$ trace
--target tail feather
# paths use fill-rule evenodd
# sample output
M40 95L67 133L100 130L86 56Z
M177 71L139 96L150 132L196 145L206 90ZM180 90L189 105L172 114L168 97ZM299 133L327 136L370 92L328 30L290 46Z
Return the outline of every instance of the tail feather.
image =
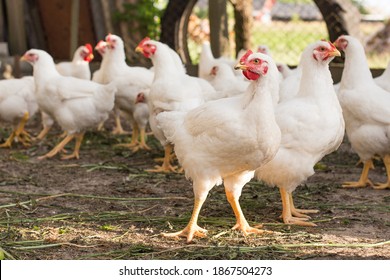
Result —
M165 137L172 143L174 143L176 134L183 128L184 118L186 114L186 112L173 111L167 112L168 111L160 113L156 117L157 123L164 133Z

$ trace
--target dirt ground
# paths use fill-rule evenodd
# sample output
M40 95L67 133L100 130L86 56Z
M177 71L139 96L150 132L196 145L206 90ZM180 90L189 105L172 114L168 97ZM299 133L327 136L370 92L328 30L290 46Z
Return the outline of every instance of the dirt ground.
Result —
M226 199L222 185L212 190L201 212L199 225L208 230L208 237L187 244L184 239L175 240L162 237L160 233L181 230L187 223L192 212L193 196L191 183L180 174L154 174L143 171L155 165L154 158L163 156L162 150L154 137L149 137L148 143L154 149L150 152L140 151L134 154L130 150L113 146L128 141L129 136L113 136L108 132L88 132L83 142L79 160L62 161L59 157L40 161L37 157L47 152L58 141L59 129L55 127L44 141L25 148L20 144L15 144L11 149L0 149L0 246L6 259L157 259L386 259L390 259L390 190L375 190L369 187L357 189L345 189L339 184L346 180L357 180L362 166L355 166L358 159L346 141L337 152L325 157L312 177L293 194L298 207L320 209L319 213L311 216L318 227L291 226L283 224L280 218L281 204L278 189L266 186L254 180L245 186L240 201L245 215L251 225L263 224L263 228L274 232L269 234L245 236L231 229L235 222L233 213ZM387 180L382 162L376 162L376 168L370 172L370 178L375 182ZM40 129L39 117L35 117L27 127L34 136ZM8 136L9 130L1 129L2 142ZM109 121L105 128L110 129Z

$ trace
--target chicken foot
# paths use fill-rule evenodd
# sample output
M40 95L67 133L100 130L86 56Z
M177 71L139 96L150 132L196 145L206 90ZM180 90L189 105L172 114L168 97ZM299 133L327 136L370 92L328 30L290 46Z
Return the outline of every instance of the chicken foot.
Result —
M34 140L41 140L47 135L50 130L52 126L50 125L51 126L47 125L43 125L43 128L40 132L37 137L34 138Z
M304 221L308 219L307 217L294 217L292 212L292 206L296 210L294 206L291 205L292 198L290 194L283 188L279 188L281 196L283 208L282 215L283 220L285 224L292 224L304 226L315 226L317 225L313 223ZM302 215L302 212L298 214Z
M141 128L140 131L140 142L138 142L132 150L133 152L137 152L139 149L146 150L151 150L151 149L146 143L146 137L145 128Z
M390 155L386 155L383 159L383 161L385 165L387 176L387 182L383 183L381 183L375 184L374 189L380 190L388 188L390 189Z
M206 199L202 199L195 197L194 206L191 218L188 224L183 230L173 233L163 233L162 236L167 237L186 237L187 241L187 242L191 242L194 236L201 237L201 238L206 237L207 230L204 229L198 226L197 223L198 217L202 206L205 200Z
M74 136L76 140L75 147L73 153L69 155L63 156L62 155L61 159L65 160L74 158L79 159L79 152L80 148L84 135L84 133L78 133L74 135Z
M232 229L235 230L241 230L245 236L249 235L250 234L254 234L273 233L270 231L262 230L257 228L251 227L248 223L243 213L239 203L239 197L238 197L233 193L235 192L231 192L225 188L225 192L227 197L228 202L229 202L234 212L237 221L235 225L234 225Z
M112 131L112 134L117 135L129 134L129 132L124 130L121 123L120 115L120 111L118 109L115 113L115 127Z
M133 128L132 135L130 143L124 144L117 144L116 146L120 147L133 148L137 146L139 144L138 140L139 136L139 130L138 126L134 121L133 126Z
M145 171L150 172L162 172L167 173L171 172L176 173L177 167L178 166L172 166L170 162L171 160L171 154L173 150L173 146L171 144L167 144L164 148L164 152L165 156L164 157L163 164L160 166L156 166L155 169L149 169Z
M58 145L54 147L51 151L44 155L37 158L40 160L53 157L54 156L58 153L65 149L63 148L76 136L73 134L71 135L67 135Z
M311 217L307 215L304 214L317 213L319 212L319 210L313 209L299 209L295 208L295 207L292 194L289 194L290 201L290 205L291 211L292 216L300 218L310 219Z
M0 148L10 148L12 144L14 139L16 138L26 147L30 145L31 137L27 131L26 132L24 128L29 118L29 113L25 112L18 126L11 134L4 143L0 145Z
M368 185L373 186L373 183L368 178L368 176L369 170L374 168L373 162L372 159L368 159L370 160L365 161L361 175L358 182L344 182L342 185L342 187L347 188L352 188L365 187Z

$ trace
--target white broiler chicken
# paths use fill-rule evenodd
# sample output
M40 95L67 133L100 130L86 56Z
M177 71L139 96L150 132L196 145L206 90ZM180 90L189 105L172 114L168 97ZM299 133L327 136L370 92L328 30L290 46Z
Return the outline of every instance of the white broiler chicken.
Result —
M117 88L117 92L115 96L115 102L116 120L117 128L116 132L120 133L124 133L124 132L120 125L118 112L122 112L130 122L133 130L131 142L127 144L121 144L121 146L132 148L136 147L139 143L137 137L139 134L139 129L133 115L135 101L138 93L149 89L153 81L154 73L145 67L140 67L128 66L126 62L125 52L123 40L118 36L110 33L106 38L107 49L103 57L103 60L100 69L102 71L103 83L113 82ZM145 141L145 139L141 139L141 143ZM138 148L142 148L146 147L144 146Z
M25 77L20 79L0 80L0 122L12 125L14 129L6 141L0 147L11 147L12 144L15 138L25 146L29 146L30 142L30 136L25 129L25 125L30 118L34 116L38 109L38 105L35 96L35 86L33 77Z
M169 237L184 236L189 243L196 236L204 236L206 231L197 225L198 215L209 191L216 185L224 184L228 201L232 207L237 220L236 225L232 228L240 230L246 235L253 233L262 233L263 231L250 226L244 216L239 203L239 199L243 186L253 178L255 169L266 163L273 158L279 146L280 140L280 131L276 123L272 101L272 91L278 91L277 70L276 65L269 56L259 53L248 51L243 57L238 67L243 70L243 73L251 82L245 93L240 95L208 102L188 112L163 112L157 115L157 121L169 139L174 144L176 154L185 171L186 177L193 181L194 199L194 207L191 219L186 227L182 231L164 235Z
M137 146L136 145L133 149L134 152L140 149L148 150L152 150L151 149L146 143L146 128L148 124L149 118L149 107L147 103L147 96L149 93L149 91L146 91L138 93L136 98L133 112L133 116L134 120L137 125L138 129L136 132L139 133L139 137L140 141ZM138 139L138 135L136 135L137 140Z
M87 80L91 80L91 72L89 66L90 61L94 58L92 46L89 44L85 44L85 45L78 47L74 53L72 61L67 61L61 62L56 64L56 68L59 73L64 76L69 76Z
M95 47L95 50L99 53L103 60L108 47L106 42L102 40L100 40ZM99 67L92 75L92 81L99 83L104 84L103 72Z
M390 92L390 62L389 62L386 68L383 73L379 76L375 78L374 79L375 83L385 90L389 92Z
M90 61L94 58L93 53L92 46L89 44L85 44L84 46L80 46L75 52L72 61L68 62L68 61L61 62L56 64L56 69L61 75L65 76L69 76L81 79L87 80L91 80L91 74L89 66ZM55 122L51 117L51 116L42 111L41 112L41 120L43 128L35 139L42 140L46 136Z
M245 92L249 84L249 82L237 77L234 73L232 69L229 65L220 62L214 65L211 70L209 76L210 76L209 83L213 86L216 91L216 99L220 98L229 97L240 94Z
M209 74L213 66L217 63L224 63L228 65L233 69L234 65L235 65L235 61L229 58L221 56L222 57L216 58L215 58L212 52L210 44L207 40L202 43L202 47L199 61L198 70L198 77L203 78L201 79L209 80L210 78Z
M317 212L313 210L302 210L294 208L292 193L296 188L310 176L314 174L314 165L326 155L336 150L342 142L344 133L344 122L340 105L333 87L333 83L328 64L335 56L339 56L340 52L329 42L319 41L308 46L302 54L301 63L302 76L297 95L293 98L278 104L275 111L277 123L281 130L282 138L280 147L275 157L269 162L256 170L256 177L268 184L279 187L281 195L283 207L282 215L284 223L311 226L315 224L304 221L310 217L303 213Z
M173 146L167 140L162 129L156 125L156 116L163 111L179 111L186 112L197 107L202 104L207 100L213 98L215 92L211 85L209 85L214 92L205 92L205 88L201 82L202 79L187 75L182 67L180 67L177 61L180 59L177 53L176 53L165 44L152 40L149 38L144 38L137 47L136 51L140 52L146 57L151 59L154 66L154 72L155 74L148 98L149 109L150 113L149 123L154 135L160 142L164 149L164 158L162 166L150 171L159 172L175 172L175 167L171 165L171 154L173 151Z
M372 184L368 177L369 169L373 167L372 157L379 156L383 159L386 169L388 179L386 183L377 185L378 189L390 188L390 92L386 91L375 83L368 66L363 46L357 39L351 36L342 35L336 40L335 45L345 53L345 63L338 93L338 97L343 110L346 126L346 133L353 149L359 156L364 165L360 179L356 182L347 182L342 185L345 187L364 187Z
M23 54L22 60L29 62L33 67L33 74L36 87L36 94L37 102L41 110L45 112L55 120L67 134L66 136L58 145L45 155L38 159L50 158L63 150L66 144L75 138L76 140L75 148L73 153L62 158L64 159L79 158L79 150L85 131L96 126L108 117L108 113L113 109L116 89L114 85L101 85L97 83L72 77L66 77L59 74L55 67L53 59L48 53L42 50L32 49Z

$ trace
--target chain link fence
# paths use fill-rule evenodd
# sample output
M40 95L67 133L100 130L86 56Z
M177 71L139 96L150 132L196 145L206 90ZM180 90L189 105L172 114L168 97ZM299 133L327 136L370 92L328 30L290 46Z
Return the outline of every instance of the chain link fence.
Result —
M256 49L260 45L266 45L276 61L295 67L299 63L300 55L305 47L316 40L325 39L329 40L329 35L327 25L315 1L311 0L253 0L253 23L251 41L252 49ZM347 9L345 20L351 35L358 37L365 45L381 31L385 28L386 20L373 15L360 13L364 9L353 4L351 0L345 0ZM188 35L188 41L191 59L194 64L198 63L201 41L209 40L210 32L208 21L208 0L199 0L192 13L189 24ZM390 45L389 31L382 36L383 43L375 39L375 47L366 46L366 52L370 68L385 68L390 60L390 48L386 44ZM234 21L232 5L228 3L227 11L229 19L230 56L234 56L235 51L234 44L234 34L233 29ZM329 22L336 22L340 14L334 8L326 17L330 18Z

